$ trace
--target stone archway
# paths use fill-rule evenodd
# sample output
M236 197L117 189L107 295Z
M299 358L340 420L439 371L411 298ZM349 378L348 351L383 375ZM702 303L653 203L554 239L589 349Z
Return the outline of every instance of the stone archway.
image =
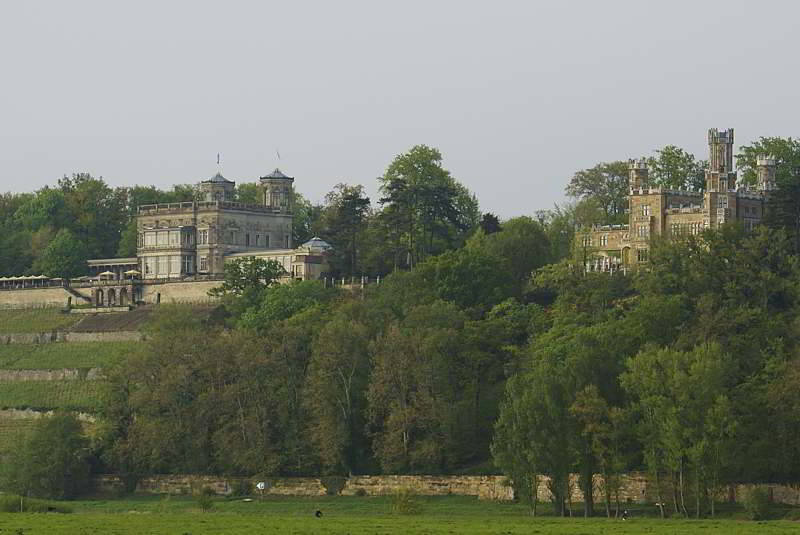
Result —
M95 306L97 307L101 307L105 305L104 297L104 293L103 289L99 288L98 288L95 293Z
M631 262L630 259L630 247L626 247L622 249L621 256L621 261L623 266L629 266Z
M107 294L108 302L108 306L111 307L116 306L117 302L116 295L116 290L113 288L109 288Z
M122 306L127 306L129 303L130 298L129 297L127 288L124 287L120 289L119 294L119 305Z

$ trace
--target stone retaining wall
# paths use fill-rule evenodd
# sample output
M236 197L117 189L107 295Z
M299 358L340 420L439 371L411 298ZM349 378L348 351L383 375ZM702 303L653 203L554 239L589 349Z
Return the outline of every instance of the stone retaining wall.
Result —
M514 496L513 490L507 485L505 476L426 476L382 475L380 476L353 476L348 479L340 494L345 495L356 495L361 494L371 496L391 495L402 489L410 489L417 494L424 495L457 495L476 496L481 499L502 500L513 500Z
M63 287L51 287L47 288L32 288L13 290L4 290L0 291L0 308L26 308L49 307L65 307L70 297L72 297Z
M0 419L37 419L46 416L52 416L56 411L41 411L30 409L2 409L0 412ZM96 422L96 416L87 413L79 412L72 412L80 421L92 423Z
M214 303L219 299L208 296L208 291L221 285L221 281L197 281L175 282L165 282L161 283L157 281L149 280L140 287L142 292L141 299L142 301L149 304L162 303Z
M11 369L0 369L0 381L46 381L69 380L95 380L103 378L103 371L99 368L93 368L89 369L51 369L47 370L43 369L38 370L22 369L17 370Z
M144 339L144 335L140 332L134 331L98 332L81 332L53 331L52 332L34 333L22 333L0 334L0 345L7 344L36 344L66 342L113 342L140 341Z

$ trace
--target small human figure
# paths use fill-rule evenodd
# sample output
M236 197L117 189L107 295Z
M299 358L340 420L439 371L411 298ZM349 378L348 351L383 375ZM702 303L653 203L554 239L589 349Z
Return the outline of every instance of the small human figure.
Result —
M622 513L622 520L627 520L628 516L628 512L626 508Z
M316 510L315 515L316 518L320 518L324 515L323 514L320 510Z

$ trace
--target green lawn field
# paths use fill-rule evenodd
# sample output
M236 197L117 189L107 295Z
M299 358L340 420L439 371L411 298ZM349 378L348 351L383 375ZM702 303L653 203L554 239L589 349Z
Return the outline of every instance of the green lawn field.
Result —
M122 361L142 345L138 342L72 342L66 343L31 344L16 344L0 345L0 369L50 369L107 367Z
M0 513L0 533L47 534L174 534L178 535L283 533L288 534L395 534L410 533L435 534L623 534L765 534L800 533L800 523L782 520L759 522L732 519L680 520L662 520L645 516L654 512L647 508L632 509L632 518L626 521L603 518L557 518L550 516L530 517L522 505L479 501L475 498L450 496L418 499L423 507L419 515L390 514L391 497L351 497L289 498L271 497L246 503L240 499L215 498L211 512L202 512L192 497L146 497L107 501L93 500L67 503L75 510L70 514L34 514ZM324 514L320 519L313 515L318 509Z
M47 332L69 328L82 319L80 315L63 313L57 308L43 308L39 309L0 309L0 333L30 333Z

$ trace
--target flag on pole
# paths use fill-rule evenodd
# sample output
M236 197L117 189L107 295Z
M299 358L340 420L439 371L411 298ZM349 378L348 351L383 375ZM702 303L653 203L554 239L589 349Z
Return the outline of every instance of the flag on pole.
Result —
M217 156L217 165L221 164L220 163L220 153L218 153Z

